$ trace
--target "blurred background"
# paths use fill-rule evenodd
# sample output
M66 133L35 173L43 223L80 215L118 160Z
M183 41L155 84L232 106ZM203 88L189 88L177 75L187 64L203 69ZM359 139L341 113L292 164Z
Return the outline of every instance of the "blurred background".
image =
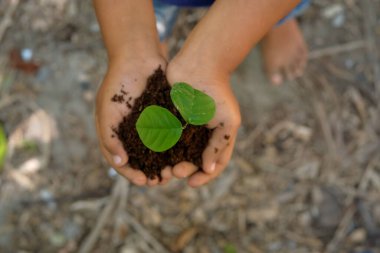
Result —
M217 253L252 252L330 252L375 253L380 251L380 0L316 0L300 19L301 25L310 49L310 61L304 77L279 87L272 87L263 74L258 49L253 50L231 79L240 102L243 120L232 161L222 176L201 189L188 188L184 181L174 180L167 186L151 188L134 186L117 176L100 155L93 122L94 100L97 87L105 73L107 61L99 29L90 0L77 1L71 0L0 0L0 253L63 252L120 252L124 253L155 252ZM181 13L172 38L169 42L172 55L180 48L186 36L206 10L185 9Z

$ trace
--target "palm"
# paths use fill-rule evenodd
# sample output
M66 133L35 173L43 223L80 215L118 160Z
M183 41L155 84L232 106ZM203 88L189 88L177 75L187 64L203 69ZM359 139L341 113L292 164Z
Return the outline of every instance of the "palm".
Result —
M136 184L143 185L147 182L147 179L141 171L131 169L128 165L128 157L120 141L114 137L114 129L122 120L122 118L130 113L134 102L143 92L146 86L146 80L160 64L163 69L166 63L162 60L155 60L153 61L141 61L141 64L135 61L133 63L117 64L111 65L103 82L98 91L96 102L96 113L95 117L98 137L100 141L100 146L103 154L109 163L121 174ZM116 95L122 95L123 100L116 101L112 98Z
M194 186L199 186L208 182L220 174L229 162L233 149L237 133L237 130L240 124L240 113L238 104L234 95L231 89L227 78L219 78L203 73L181 73L181 71L175 70L175 67L169 66L168 73L168 78L170 83L182 81L189 83L195 88L204 92L213 98L216 103L216 113L214 117L209 123L207 127L214 130L213 134L209 142L207 147L203 153L203 171L198 171L194 164L186 163L181 163L175 166L172 173L179 178L189 177L189 185Z

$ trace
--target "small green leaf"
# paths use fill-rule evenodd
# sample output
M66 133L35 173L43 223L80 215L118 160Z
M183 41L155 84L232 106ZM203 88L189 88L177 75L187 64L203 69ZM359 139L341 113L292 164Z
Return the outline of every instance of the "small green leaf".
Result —
M226 245L224 249L224 253L237 253L237 251L234 245L229 243L229 244Z
M0 125L0 172L2 168L3 168L6 154L7 150L7 139L4 131L2 125Z
M136 123L136 128L139 136L144 145L150 149L156 152L162 152L168 150L176 144L180 138L182 133L182 126L180 121L168 110L162 107L154 105L146 107L140 115Z
M177 83L173 85L170 94L171 98L175 106L186 121L187 122L193 125L202 125L206 124L214 117L216 108L215 101L211 97L204 93L196 89L192 88L189 84L183 83Z

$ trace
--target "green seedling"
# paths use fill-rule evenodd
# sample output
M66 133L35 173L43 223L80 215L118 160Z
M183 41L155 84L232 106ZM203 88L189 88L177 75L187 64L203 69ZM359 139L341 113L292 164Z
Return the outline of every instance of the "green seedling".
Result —
M0 171L1 171L4 165L4 163L7 151L7 140L4 129L3 128L1 124L0 125Z
M139 136L144 145L155 152L163 152L173 147L181 137L183 129L185 129L188 124L200 126L206 124L214 117L216 109L215 101L209 96L201 91L193 88L188 84L182 82L174 84L170 93L171 100L185 121L187 123L182 127L181 121L167 109L156 105L152 105L145 108L140 115L136 123L136 128Z
M224 253L237 253L237 251L234 245L229 243L230 244L227 244L224 248Z

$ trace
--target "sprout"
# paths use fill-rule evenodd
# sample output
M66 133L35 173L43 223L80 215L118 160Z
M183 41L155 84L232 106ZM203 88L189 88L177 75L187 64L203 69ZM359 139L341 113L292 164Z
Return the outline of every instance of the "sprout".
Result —
M170 95L175 106L187 124L183 127L180 120L167 109L156 105L152 105L145 108L140 115L136 123L136 128L139 136L144 145L155 152L163 152L173 147L181 137L183 129L189 124L198 126L207 124L215 115L216 108L215 101L209 96L201 91L193 88L188 84L182 82L174 84L171 90Z

